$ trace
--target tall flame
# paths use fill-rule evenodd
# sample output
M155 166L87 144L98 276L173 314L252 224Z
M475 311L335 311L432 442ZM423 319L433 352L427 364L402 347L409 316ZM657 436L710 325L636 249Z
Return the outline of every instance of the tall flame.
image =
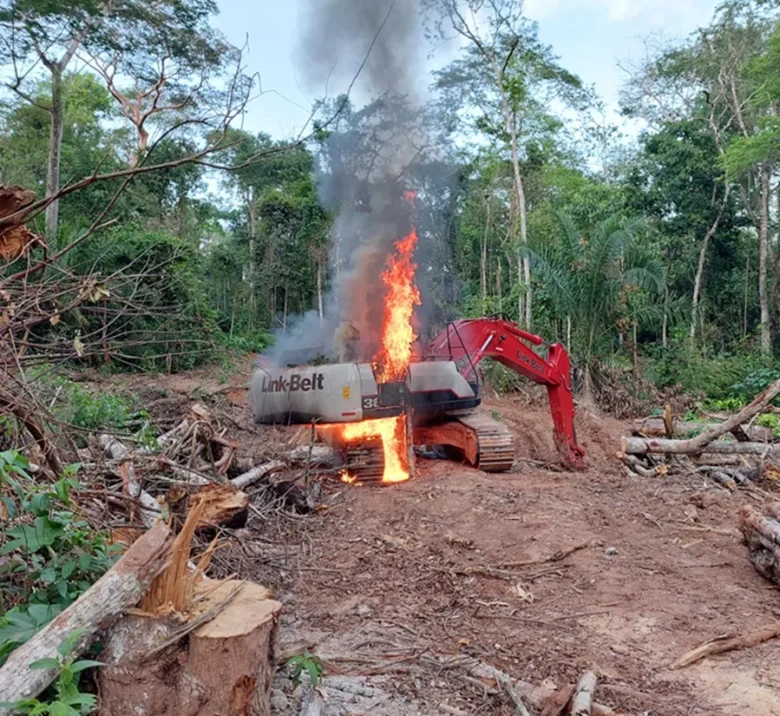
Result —
M417 265L412 258L418 241L417 232L413 228L409 234L395 244L395 252L388 257L386 267L381 278L387 289L383 322L381 348L374 357L373 365L377 383L400 382L405 380L412 353L412 346L417 337L412 326L412 318L415 307L421 304L420 294L414 282ZM382 481L388 483L399 482L409 479L408 442L406 414L397 416L344 424L338 427L341 438L347 442L369 439L381 439L384 457L384 467ZM405 197L410 201L414 200L414 195L410 193ZM341 479L348 482L350 476L346 475Z
M408 235L395 244L396 252L388 257L387 266L382 275L382 280L387 288L387 293L382 335L382 346L374 358L375 373L379 383L403 381L411 358L413 342L418 338L413 329L411 320L415 307L421 304L420 294L414 282L414 277L417 267L413 260L413 255L418 239L416 232L413 228Z

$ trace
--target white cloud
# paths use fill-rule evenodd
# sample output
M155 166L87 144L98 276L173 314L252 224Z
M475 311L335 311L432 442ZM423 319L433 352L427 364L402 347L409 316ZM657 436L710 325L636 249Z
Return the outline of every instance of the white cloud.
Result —
M607 20L614 23L632 23L636 21L642 21L654 26L670 25L679 22L687 23L692 19L699 16L702 2L693 0L526 0L525 7L528 16L537 20L544 20L571 10L589 9L605 15Z

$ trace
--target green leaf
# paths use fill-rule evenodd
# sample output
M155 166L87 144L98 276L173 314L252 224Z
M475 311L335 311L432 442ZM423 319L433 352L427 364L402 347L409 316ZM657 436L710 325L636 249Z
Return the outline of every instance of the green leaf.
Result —
M28 510L34 514L41 516L47 515L51 504L51 498L49 494L42 492L33 496L29 501Z
M79 555L78 561L79 563L79 569L83 572L88 572L92 565L92 555L84 553Z
M78 673L88 668L93 668L103 666L106 664L99 661L86 659L84 660L80 660L73 663L70 668L73 673Z
M29 664L29 668L38 670L51 669L56 669L60 668L60 663L57 659L49 657L50 658L46 658L40 659Z
M62 701L58 701L51 704L50 711L50 716L68 716L73 709L69 709L68 705L61 702Z
M42 570L39 575L39 580L46 584L50 584L54 582L57 578L57 573L54 567L49 566Z
M68 579L72 575L76 568L76 560L70 559L64 562L61 568L61 574L64 579Z
M7 623L5 626L0 627L0 644L8 643L15 644L20 644L25 642L35 634L39 628L39 624L28 614L11 610L6 614L4 618Z

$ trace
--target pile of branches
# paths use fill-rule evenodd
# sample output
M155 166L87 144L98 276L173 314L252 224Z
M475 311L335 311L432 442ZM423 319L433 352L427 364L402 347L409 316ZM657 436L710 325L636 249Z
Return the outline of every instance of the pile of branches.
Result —
M616 455L623 463L628 474L645 478L674 471L691 474L705 474L714 481L732 490L737 486L765 479L776 480L780 477L780 444L776 440L772 430L754 425L755 420L764 412L773 410L771 403L780 393L780 379L769 386L743 409L720 422L690 423L675 420L669 407L665 410L663 418L648 419L635 423L633 436L622 437L620 452ZM685 438L675 436L688 433L694 436Z

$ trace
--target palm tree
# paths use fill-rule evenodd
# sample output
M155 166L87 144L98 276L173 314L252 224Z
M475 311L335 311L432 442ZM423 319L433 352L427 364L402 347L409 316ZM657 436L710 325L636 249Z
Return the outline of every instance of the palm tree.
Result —
M552 244L531 254L539 279L547 284L555 310L566 322L567 347L581 369L583 376L583 401L593 403L593 370L614 354L615 339L622 333L628 320L636 326L660 319L664 312L658 296L664 294L665 270L658 256L640 245L638 241L645 227L642 220L625 218L615 215L598 224L588 237L584 237L567 214L558 213L560 231Z

